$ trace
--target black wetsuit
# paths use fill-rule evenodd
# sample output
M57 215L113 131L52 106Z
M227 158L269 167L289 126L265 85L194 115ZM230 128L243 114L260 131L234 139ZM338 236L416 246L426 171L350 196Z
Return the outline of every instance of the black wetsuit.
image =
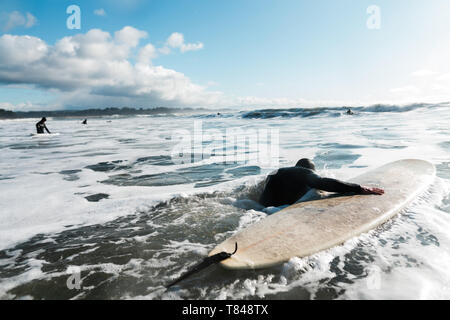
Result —
M291 205L297 201L307 192L312 188L330 192L345 193L361 193L362 190L360 185L351 183L344 182L330 178L323 178L318 175L312 170L301 167L290 167L288 168L281 168L274 174L268 176L263 192L260 198L259 202L266 207L272 206Z
M44 122L40 121L36 124L37 133L39 134L43 134L44 132L44 128L50 135L50 132L46 126Z

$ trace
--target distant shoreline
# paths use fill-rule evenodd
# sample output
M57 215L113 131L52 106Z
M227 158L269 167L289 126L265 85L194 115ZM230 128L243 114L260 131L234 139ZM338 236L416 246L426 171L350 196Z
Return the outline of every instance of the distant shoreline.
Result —
M116 108L96 109L74 110L65 110L43 111L12 111L0 109L0 120L11 119L23 119L30 118L53 117L67 118L80 117L95 117L119 115L154 115L163 114L186 113L190 113L212 111L204 108L193 109L195 108L173 108L160 107L156 108L148 109L139 108L141 109L129 108Z
M287 118L296 117L308 117L328 113L336 116L350 109L357 112L368 112L372 113L387 112L408 112L416 109L437 107L444 106L450 106L450 102L443 102L441 103L414 103L401 105L389 104L377 104L366 106L328 106L309 107L259 108L247 109L244 107L237 109L231 107L218 109L210 109L202 107L196 108L157 107L148 109L140 108L139 109L126 107L120 108L90 109L39 111L12 111L0 109L0 120L38 118L46 117L63 118L87 118L118 115L119 116L149 115L153 116L158 115L191 114L207 113L210 115L229 111L242 113L242 117L250 119L255 118L266 118L283 117Z

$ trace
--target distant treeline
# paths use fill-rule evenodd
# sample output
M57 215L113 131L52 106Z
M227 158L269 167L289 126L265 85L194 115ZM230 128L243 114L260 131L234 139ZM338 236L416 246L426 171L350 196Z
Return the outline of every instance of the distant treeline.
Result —
M159 107L160 108L147 109L139 108L141 109L128 108L115 108L97 109L75 110L40 111L16 111L16 112L0 109L0 119L9 119L30 118L53 117L90 117L101 116L124 115L155 115L160 114L183 113L189 113L201 111L205 111L206 109L183 108L183 109Z

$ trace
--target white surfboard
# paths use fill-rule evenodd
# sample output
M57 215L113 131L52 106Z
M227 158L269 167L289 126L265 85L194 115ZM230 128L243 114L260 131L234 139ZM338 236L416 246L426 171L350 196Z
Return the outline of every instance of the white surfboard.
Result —
M222 251L233 252L237 242L239 248L234 256L221 262L222 266L229 269L253 269L269 267L283 263L294 257L304 257L341 244L347 240L375 228L385 222L396 214L413 200L430 185L434 178L435 168L430 162L419 160L401 160L388 164L350 180L355 183L366 186L379 187L385 190L384 195L358 195L342 196L294 204L248 227L217 246L209 255L213 255Z
M61 133L50 133L52 134L44 133L41 134L33 133L31 135L32 138L51 138L57 136L61 135L59 134Z

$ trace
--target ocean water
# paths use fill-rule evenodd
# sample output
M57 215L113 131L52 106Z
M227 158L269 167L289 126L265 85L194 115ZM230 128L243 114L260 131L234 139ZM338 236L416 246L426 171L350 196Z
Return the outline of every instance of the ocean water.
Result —
M216 111L175 115L91 118L84 127L79 119L48 119L48 128L60 135L33 137L35 119L0 120L0 299L450 299L450 104L429 105L418 104L410 106L378 106L354 108L355 115L346 115L344 108L290 109L271 109L252 111ZM429 188L397 216L375 230L352 239L341 245L305 258L294 258L280 266L262 270L230 271L214 265L167 290L163 287L198 263L220 242L266 215L256 203L265 176L279 167L293 165L302 157L312 158L322 175L345 180L392 161L409 158L425 159L437 165L437 177ZM253 134L266 145L224 143L222 139L233 129Z

